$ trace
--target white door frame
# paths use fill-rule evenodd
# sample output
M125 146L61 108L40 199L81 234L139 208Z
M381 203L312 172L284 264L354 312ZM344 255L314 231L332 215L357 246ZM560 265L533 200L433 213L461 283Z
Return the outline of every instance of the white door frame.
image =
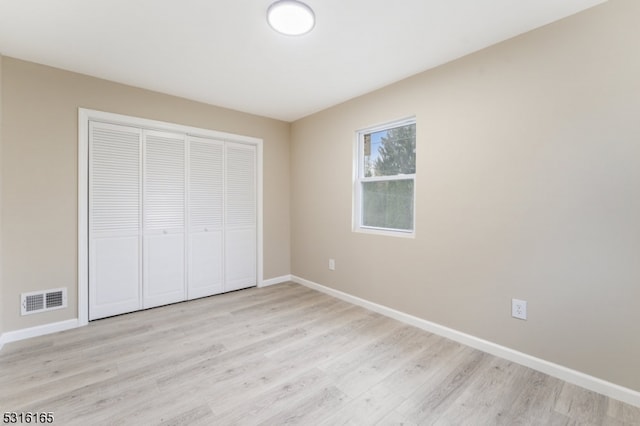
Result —
M177 132L192 136L196 136L224 141L255 145L257 152L257 256L257 287L263 287L263 140L258 138L227 133L153 120L82 108L79 108L78 113L78 289L77 293L78 301L78 326L88 325L89 315L88 242L88 184L89 152L89 121L97 121L147 129Z

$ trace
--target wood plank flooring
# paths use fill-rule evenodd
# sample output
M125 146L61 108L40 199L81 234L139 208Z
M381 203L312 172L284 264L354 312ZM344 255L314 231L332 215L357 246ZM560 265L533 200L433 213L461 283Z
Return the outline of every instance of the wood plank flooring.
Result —
M92 322L86 327L8 344L0 351L0 411L54 412L55 424L72 425L188 425L517 425L640 425L640 408L627 405L516 364L473 349L292 283L259 289L254 288Z

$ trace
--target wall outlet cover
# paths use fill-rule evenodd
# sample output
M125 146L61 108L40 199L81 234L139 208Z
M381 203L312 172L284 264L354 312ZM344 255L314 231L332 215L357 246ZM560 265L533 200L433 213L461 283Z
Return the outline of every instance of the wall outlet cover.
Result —
M526 320L527 318L527 302L523 300L517 299L512 299L512 317L519 319Z

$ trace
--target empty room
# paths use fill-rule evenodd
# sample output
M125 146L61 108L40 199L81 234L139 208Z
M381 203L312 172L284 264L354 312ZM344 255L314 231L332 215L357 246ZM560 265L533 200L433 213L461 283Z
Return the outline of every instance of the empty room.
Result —
M0 413L4 424L125 425L640 425L640 3L636 0L401 0L393 2L378 0L138 0L0 0Z

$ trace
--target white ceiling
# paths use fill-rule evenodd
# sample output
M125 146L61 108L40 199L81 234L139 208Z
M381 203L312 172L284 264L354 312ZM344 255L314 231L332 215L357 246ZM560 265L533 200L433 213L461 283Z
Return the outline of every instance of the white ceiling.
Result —
M294 120L588 8L605 0L305 0L315 11L317 22L313 32L299 37L283 36L268 28L265 13L272 0L0 0L0 54L216 105L287 121Z

